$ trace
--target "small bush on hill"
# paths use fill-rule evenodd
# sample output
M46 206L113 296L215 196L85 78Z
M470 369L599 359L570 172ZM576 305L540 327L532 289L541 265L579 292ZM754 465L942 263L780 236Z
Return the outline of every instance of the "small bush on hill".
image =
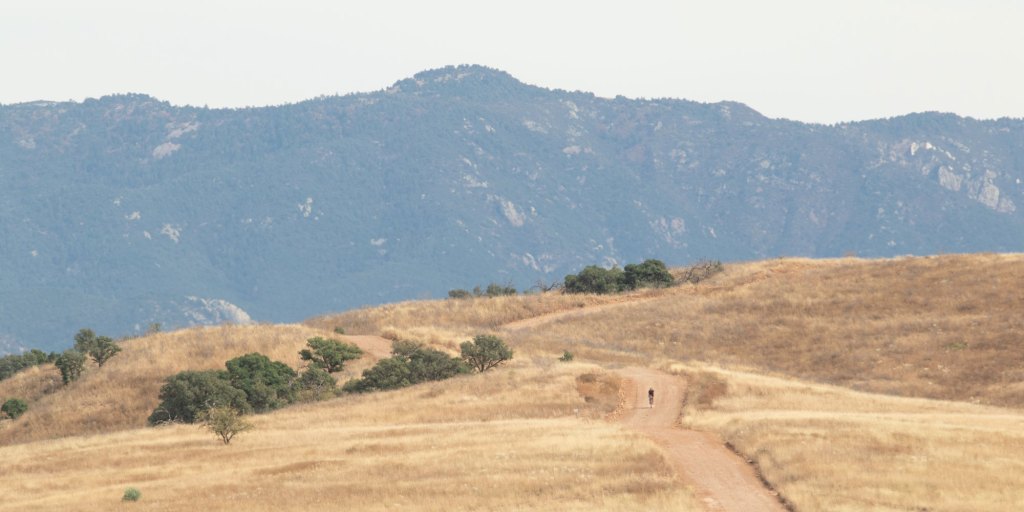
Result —
M448 297L454 299L467 299L473 296L468 290L462 289L453 289L448 291Z
M485 293L486 297L494 297L512 295L518 294L516 288L509 284L503 286L496 283L492 283L487 286Z
M464 342L460 345L462 358L473 368L480 372L486 371L499 365L512 358L514 352L499 338L492 335L476 335L473 340Z
M225 445L229 444L234 437L238 434L252 429L253 425L244 419L239 411L230 407L214 407L202 412L199 419L204 428L212 432L218 436Z
M363 351L358 346L331 339L325 339L318 336L307 340L308 349L302 349L299 353L302 361L310 361L311 366L323 369L330 373L341 371L346 361L357 359L363 355Z
M717 260L702 260L687 268L681 278L681 280L690 283L695 284L704 280L724 270L723 264Z
M16 398L7 399L0 408L0 412L6 415L13 420L18 418L28 410L28 404L23 400Z
M257 353L251 353L229 360L226 364L230 385L245 392L247 401L254 412L264 412L282 407L295 400L293 382L297 373L284 363L270 360L267 356Z
M566 350L563 354L559 359L560 361L565 362L570 362L574 359L574 355L570 352Z
M196 421L202 412L212 407L228 407L247 412L252 410L243 391L232 386L226 371L183 371L169 378L159 391L160 403L147 420L152 425L167 422L181 422L192 423Z
M122 497L122 501L128 501L133 502L138 501L141 497L141 492L137 489L133 487L128 487L124 492Z
M80 351L73 349L69 349L64 352L55 360L55 364L60 371L63 383L67 385L76 380L80 377L85 365L85 355Z

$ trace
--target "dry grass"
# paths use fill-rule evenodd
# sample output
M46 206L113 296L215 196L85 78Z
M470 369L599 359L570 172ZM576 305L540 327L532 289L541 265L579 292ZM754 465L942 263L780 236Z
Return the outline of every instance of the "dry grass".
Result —
M741 452L756 460L764 476L801 511L975 511L1006 512L1024 509L1024 413L970 404L875 395L824 385L810 384L694 364L675 366L685 374L702 373L728 383L729 394L717 398L712 408L688 408L683 420L689 426L719 432Z
M0 396L27 397L30 401L30 410L15 422L0 423L0 444L6 444L74 435L102 433L144 426L147 418L158 403L158 392L166 377L185 370L223 369L227 360L251 352L259 352L295 367L299 364L298 352L310 337L324 335L321 331L298 325L259 325L255 326L227 326L189 329L152 335L123 342L123 351L101 368L90 363L80 379L65 388L61 386L59 373L51 364L17 373L13 378L0 381ZM355 375L358 364L349 369L348 375Z
M549 510L554 506L566 510L699 510L686 489L679 486L659 451L647 442L606 423L574 418L572 411L589 405L572 389L576 374L596 369L574 364L540 369L524 363L518 367L390 392L304 405L252 418L257 427L226 446L194 426L174 426L13 446L0 449L6 471L0 471L0 487L6 490L2 510L107 510L125 507L140 510L339 510ZM128 485L143 492L140 502L123 505L118 501Z
M1024 305L1024 255L974 255L884 260L776 260L731 266L705 284L672 288L672 292L642 302L624 303L565 317L528 330L509 330L508 335L518 346L550 351L568 350L587 360L635 362L662 359L708 361L730 365L752 366L767 371L876 392L1024 407L1024 317L1019 313Z

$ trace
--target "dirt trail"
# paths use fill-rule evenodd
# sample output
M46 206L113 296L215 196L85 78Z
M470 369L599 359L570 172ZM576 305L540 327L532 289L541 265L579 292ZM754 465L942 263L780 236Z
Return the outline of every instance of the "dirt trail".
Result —
M382 358L390 357L391 353L391 341L382 337L369 335L343 335L342 340L352 343L360 347L361 349L379 359Z
M684 429L676 425L681 412L686 383L680 378L645 368L628 368L618 372L624 377L624 403L620 421L658 443L663 449L667 459L683 480L692 487L708 511L752 512L769 511L786 512L776 495L764 487L751 466L727 448L712 434ZM656 393L655 408L648 408L647 392L652 386Z

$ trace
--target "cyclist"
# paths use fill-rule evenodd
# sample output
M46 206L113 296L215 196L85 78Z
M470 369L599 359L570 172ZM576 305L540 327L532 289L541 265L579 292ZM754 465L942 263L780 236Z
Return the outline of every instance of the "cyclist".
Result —
M653 409L654 399L654 395L655 393L653 387L649 389L648 393L649 407Z

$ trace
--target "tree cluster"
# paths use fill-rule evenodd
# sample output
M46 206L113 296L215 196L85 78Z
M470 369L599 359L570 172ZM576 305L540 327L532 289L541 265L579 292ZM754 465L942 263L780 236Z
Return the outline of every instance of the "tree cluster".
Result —
M24 369L46 363L55 361L57 357L57 353L46 353L36 348L22 354L12 354L0 357L0 380L6 379L18 372Z
M654 259L648 259L639 264L628 264L622 269L615 267L608 269L594 265L588 266L577 274L568 274L564 280L564 292L569 293L581 293L604 294L616 293L648 287L666 287L674 284L674 279L662 261Z
M263 354L251 353L226 361L224 370L184 371L168 378L159 393L160 403L147 420L151 424L174 422L192 423L203 420L207 411L216 408L229 408L240 414L259 413L277 409L297 401L322 398L333 394L337 383L331 373L342 370L344 362L360 357L363 353L358 347L339 341L317 337L307 340L307 348L299 352L300 358L310 365L300 374L283 362L273 361Z
M472 291L461 289L455 289L449 290L448 294L449 298L456 299L465 299L475 297L494 297L516 295L518 292L516 288L509 283L505 285L501 285L496 283L490 283L487 287L483 289L479 286L474 287Z
M442 380L475 371L483 372L495 367L512 358L513 352L500 338L490 335L478 335L472 340L461 344L461 357L454 357L435 349L428 348L419 342L401 340L393 342L391 357L382 359L373 367L363 371L361 378L351 380L342 387L345 392L363 392L380 391L400 388L424 382Z

